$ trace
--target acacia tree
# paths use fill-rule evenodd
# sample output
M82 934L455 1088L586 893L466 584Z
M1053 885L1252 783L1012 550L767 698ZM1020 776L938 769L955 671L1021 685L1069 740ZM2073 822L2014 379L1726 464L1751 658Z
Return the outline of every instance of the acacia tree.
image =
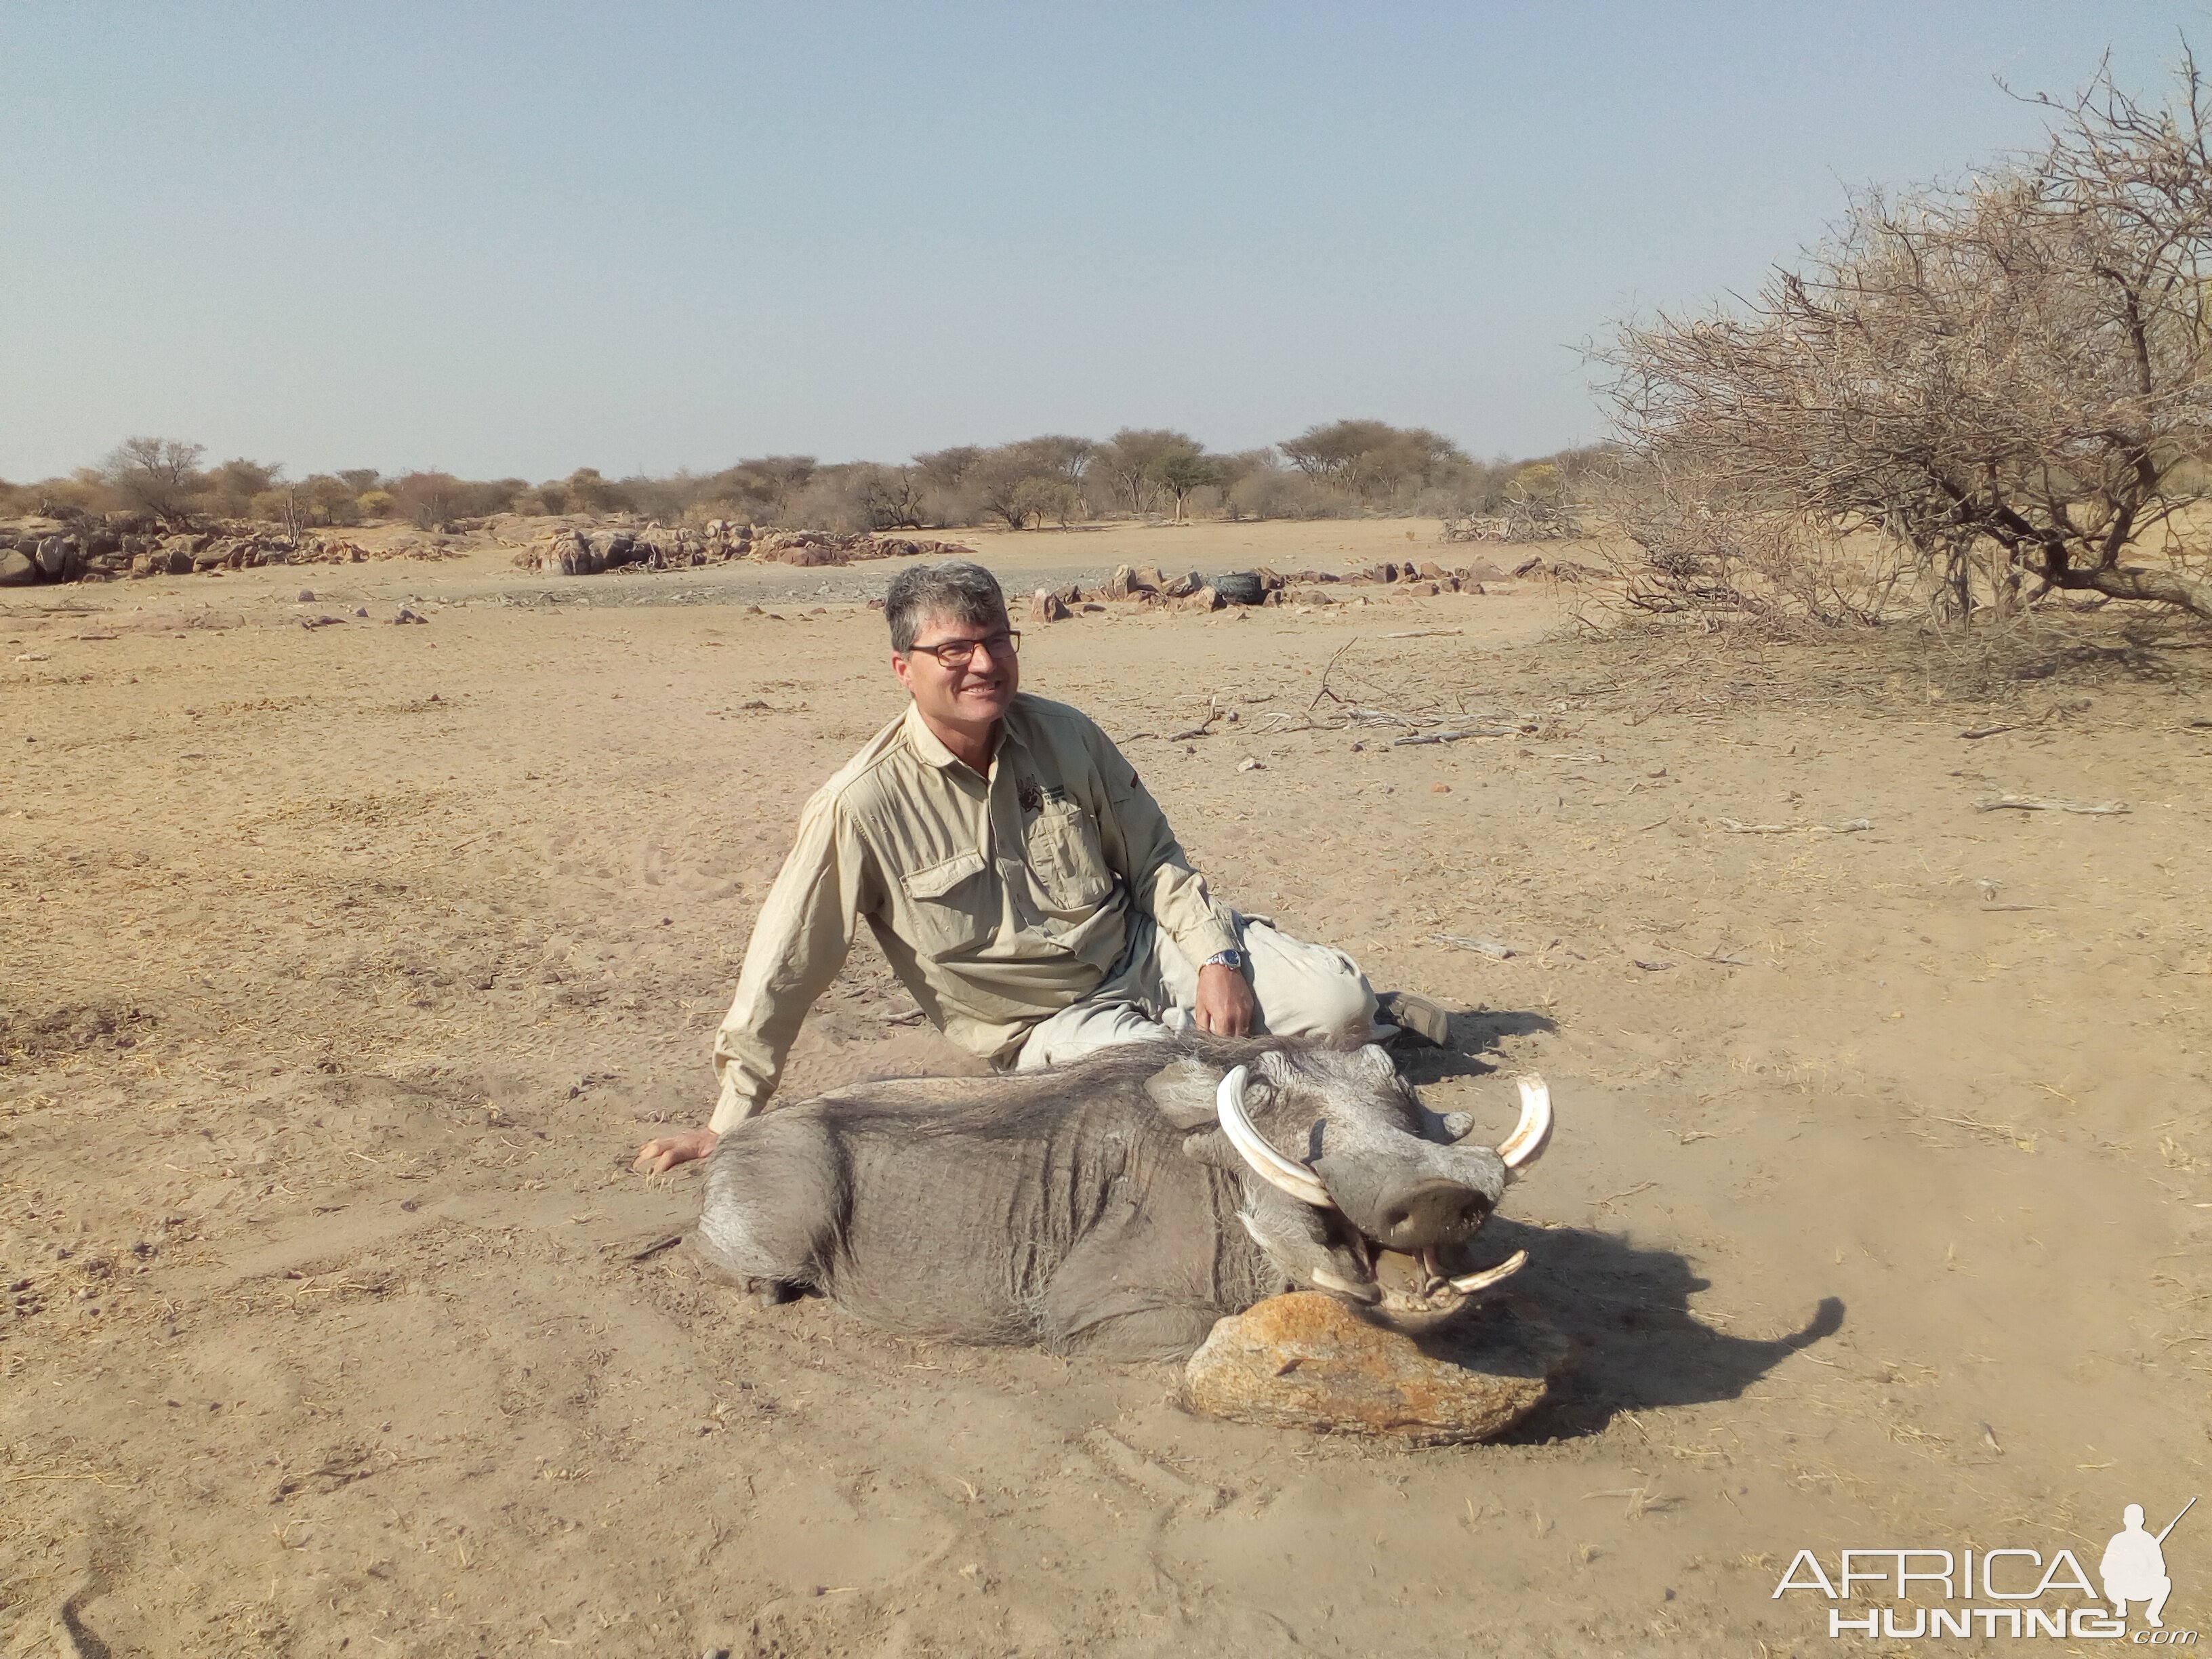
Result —
M854 485L860 505L870 529L881 530L919 528L924 521L925 507L921 481L914 468L864 464L856 470Z
M1172 497L1175 502L1174 522L1183 523L1188 498L1196 489L1215 483L1221 476L1216 460L1193 449L1172 453L1160 458L1151 469L1151 475Z
M182 523L204 482L197 466L205 449L201 445L151 436L134 436L125 440L107 456L100 471L103 478L132 509L149 513L167 523Z
M2212 432L2212 116L2194 60L2185 60L2173 100L2149 108L2119 90L2106 67L2077 99L2051 105L2054 128L2043 150L1956 186L1857 198L1836 236L1738 310L1624 326L1602 357L1616 372L1611 394L1633 472L1655 483L1653 512L1623 522L1689 590L1711 584L1758 609L1761 599L1727 575L1732 551L1753 542L1786 565L1792 536L1836 538L1872 531L1929 580L1942 611L1963 618L1981 604L2064 589L2167 603L2212 620L2212 586L2182 567L2123 562L2182 507L2201 499Z
M1439 482L1448 472L1468 466L1468 457L1452 441L1425 428L1400 428L1378 420L1357 419L1310 427L1297 437L1280 442L1277 447L1308 478L1361 501L1387 495L1407 486Z
M961 472L959 491L968 505L985 518L997 519L1015 531L1031 527L1049 518L1066 526L1078 518L1083 510L1081 491L1071 477L1071 465L1079 472L1089 458L1087 441L1048 435L1006 444L980 453ZM925 465L935 458L925 456L916 459Z
M1097 453L1097 460L1127 511L1143 513L1153 499L1157 478L1155 469L1164 458L1176 453L1194 453L1203 449L1203 445L1188 434L1176 429L1123 428L1116 432Z

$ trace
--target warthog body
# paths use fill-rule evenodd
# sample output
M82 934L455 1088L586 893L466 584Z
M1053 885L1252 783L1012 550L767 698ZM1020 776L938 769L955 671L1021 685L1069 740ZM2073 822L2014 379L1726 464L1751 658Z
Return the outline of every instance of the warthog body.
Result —
M1297 1285L1416 1318L1449 1311L1503 1273L1449 1279L1443 1262L1487 1218L1517 1164L1540 1152L1549 1115L1533 1128L1528 1111L1505 1158L1489 1147L1452 1143L1467 1124L1429 1114L1378 1048L1340 1052L1277 1042L1187 1039L1109 1049L1062 1070L995 1078L895 1080L861 1085L751 1118L723 1137L710 1161L696 1243L706 1260L771 1297L817 1291L875 1324L911 1334L1132 1358L1186 1357L1221 1317ZM1387 1250L1413 1264L1410 1292L1378 1283L1378 1258Z

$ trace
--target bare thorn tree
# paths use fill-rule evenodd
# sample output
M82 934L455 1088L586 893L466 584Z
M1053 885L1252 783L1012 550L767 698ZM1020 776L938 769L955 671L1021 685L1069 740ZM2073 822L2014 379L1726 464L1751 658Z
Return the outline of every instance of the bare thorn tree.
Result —
M1774 515L1796 520L1799 537L1875 539L1903 552L1948 616L2065 590L2168 604L2212 620L2212 586L2180 556L2151 565L2124 562L2154 536L2170 550L2173 515L2203 498L2212 421L2212 115L2195 61L2184 58L2172 100L2153 109L2124 94L2105 66L2083 94L2050 106L2054 130L2042 151L1953 187L1855 199L1838 234L1736 311L1624 325L1607 352L1617 421L1636 475L1656 485L1656 514L1624 514L1623 526L1651 549L1660 590L1670 557L1689 584L1719 582L1739 601L1785 598L1726 544L1752 526L1769 562L1784 560ZM1696 511L1683 513L1683 486L1695 481Z
M131 509L150 514L168 524L181 523L189 514L191 506L204 481L198 469L204 447L176 440L136 435L126 439L108 454L100 469L101 475Z

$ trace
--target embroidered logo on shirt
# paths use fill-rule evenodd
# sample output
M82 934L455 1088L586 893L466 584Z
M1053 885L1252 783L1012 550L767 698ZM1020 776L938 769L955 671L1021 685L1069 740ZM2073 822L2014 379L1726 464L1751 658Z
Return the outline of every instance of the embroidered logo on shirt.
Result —
M1066 788L1058 784L1042 784L1033 777L1020 780L1018 789L1018 801L1022 811L1026 814L1038 813L1046 804L1066 804L1072 799Z

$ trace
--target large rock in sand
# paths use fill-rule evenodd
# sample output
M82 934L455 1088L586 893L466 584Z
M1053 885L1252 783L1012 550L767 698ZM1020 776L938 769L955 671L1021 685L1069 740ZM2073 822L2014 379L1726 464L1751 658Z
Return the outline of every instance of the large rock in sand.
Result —
M1390 1437L1422 1444L1479 1441L1501 1435L1541 1402L1568 1347L1552 1325L1527 1310L1502 1304L1488 1304L1415 1337L1374 1322L1334 1296L1293 1291L1220 1321L1185 1367L1185 1403L1202 1414L1267 1426Z

